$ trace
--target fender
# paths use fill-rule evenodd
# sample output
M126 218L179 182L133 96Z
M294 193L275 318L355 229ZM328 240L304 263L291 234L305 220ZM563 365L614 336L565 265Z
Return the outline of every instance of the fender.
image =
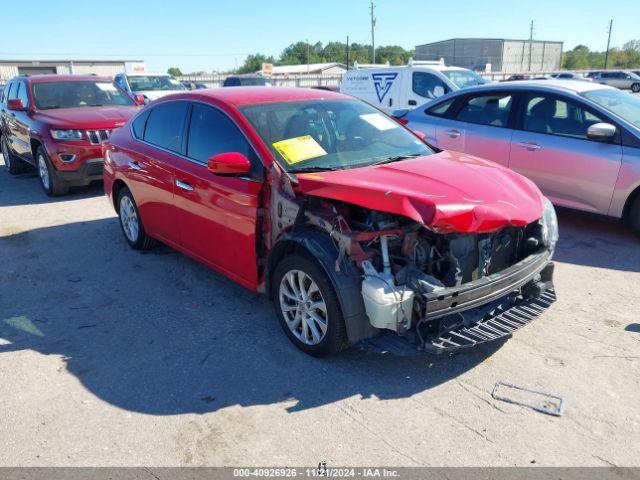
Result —
M267 270L265 275L267 296L271 297L271 274L280 259L288 253L296 249L303 250L311 256L318 262L329 278L337 294L345 324L349 343L354 344L361 340L375 336L380 331L371 325L365 311L361 290L361 275L352 262L345 259L339 263L340 270L336 272L336 264L339 254L334 242L326 233L310 228L305 228L286 232L276 242L270 252L267 261Z

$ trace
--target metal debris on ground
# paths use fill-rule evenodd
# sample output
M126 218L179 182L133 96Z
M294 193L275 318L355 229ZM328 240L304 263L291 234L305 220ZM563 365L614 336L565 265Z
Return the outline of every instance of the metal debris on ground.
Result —
M556 395L541 391L538 391L502 382L497 382L493 388L492 395L494 399L530 408L539 412L555 416L562 416L564 407L564 398Z

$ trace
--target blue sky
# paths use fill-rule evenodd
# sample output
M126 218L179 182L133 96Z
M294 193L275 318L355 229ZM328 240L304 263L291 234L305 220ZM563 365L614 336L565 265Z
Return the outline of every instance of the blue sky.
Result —
M184 0L164 2L160 0L109 0L98 3L64 0L31 0L27 2L14 2L15 8L3 9L0 42L0 59L95 58L140 58L146 61L148 68L163 71L170 66L178 66L184 71L229 69L242 62L246 54L258 52L277 56L288 44L298 40L321 41L344 40L348 34L352 42L370 43L370 31L367 0L271 0ZM614 19L612 45L619 46L630 39L640 39L638 3L634 0L491 0L377 0L376 45L397 44L407 48L423 43L456 37L528 38L530 20L535 21L535 38L565 41L565 51L581 43L597 50L605 50L608 19Z

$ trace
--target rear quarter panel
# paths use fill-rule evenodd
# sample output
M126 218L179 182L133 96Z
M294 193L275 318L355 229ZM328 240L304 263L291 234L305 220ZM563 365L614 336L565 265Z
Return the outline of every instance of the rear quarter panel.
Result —
M620 218L624 212L624 208L628 198L637 188L640 188L640 148L627 146L623 146L622 161L617 180L611 204L608 215Z

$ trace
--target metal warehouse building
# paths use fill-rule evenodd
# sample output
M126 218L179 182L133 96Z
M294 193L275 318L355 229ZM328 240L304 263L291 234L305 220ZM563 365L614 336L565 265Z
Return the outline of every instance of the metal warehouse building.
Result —
M491 71L507 73L552 71L560 69L563 46L563 42L551 41L541 41L494 39L457 38L416 46L416 60L437 60L443 57L446 64L482 71L490 64Z
M5 81L19 74L27 74L31 75L40 74L95 74L103 76L113 76L118 73L124 72L128 65L143 64L142 60L0 60L0 82Z

